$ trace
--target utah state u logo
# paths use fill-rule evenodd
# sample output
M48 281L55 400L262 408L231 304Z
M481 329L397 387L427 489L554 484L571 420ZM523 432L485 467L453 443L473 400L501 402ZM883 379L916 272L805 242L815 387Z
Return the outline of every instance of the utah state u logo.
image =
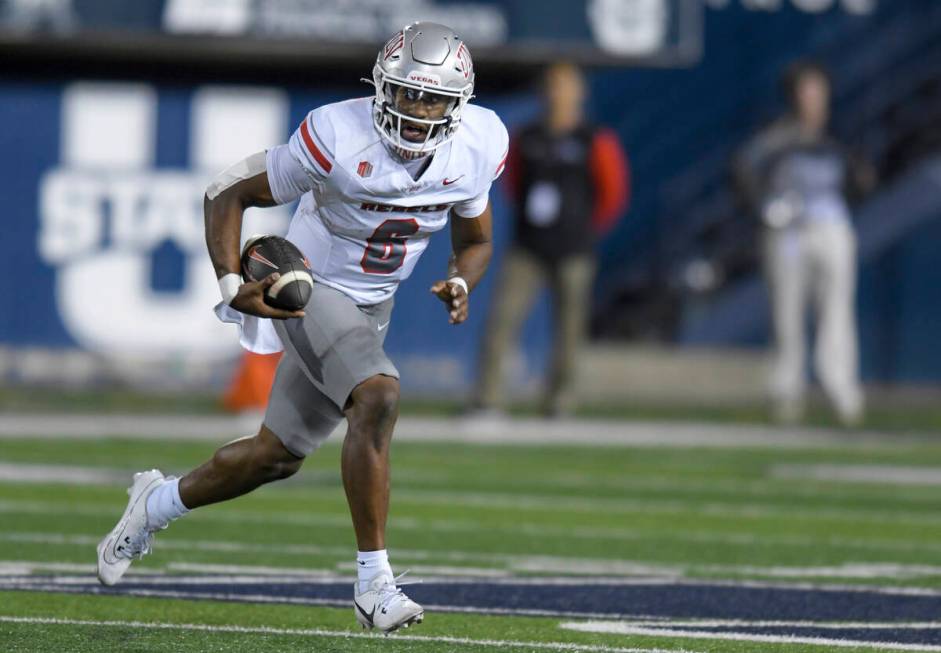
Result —
M220 300L217 284L204 242L202 200L208 181L221 170L248 155L286 141L288 105L282 93L267 89L197 88L188 109L189 121L161 119L161 134L157 134L158 106L156 89L144 84L75 83L64 89L62 110L61 165L45 174L40 183L40 228L38 247L42 260L56 269L56 303L63 324L79 346L104 353L157 357L177 355L203 360L231 356L238 346L234 331L217 320L210 309ZM268 233L282 231L288 220L286 209L265 209L263 230ZM244 234L252 234L252 211L247 212ZM181 114L178 110L159 118L172 118Z

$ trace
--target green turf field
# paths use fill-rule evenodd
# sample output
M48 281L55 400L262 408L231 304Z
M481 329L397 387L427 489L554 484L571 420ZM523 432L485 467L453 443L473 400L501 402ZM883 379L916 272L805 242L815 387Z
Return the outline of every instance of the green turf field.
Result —
M941 585L941 439L887 439L883 441L807 448L496 446L403 442L393 448L393 501L389 537L393 566L419 578L542 579L649 580L655 584L731 581L778 586L876 586L931 590ZM77 594L94 574L95 544L119 517L125 503L123 488L130 473L155 466L178 475L211 454L214 447L207 442L118 440L0 439L0 578L65 578L58 591L0 591L0 651L307 651L480 651L505 650L871 651L874 647L763 640L648 633L640 620L629 634L602 634L559 627L561 622L585 622L583 617L488 615L429 611L424 625L387 638L360 633L350 608ZM169 580L209 575L305 579L352 577L355 548L338 471L339 448L334 442L309 460L298 476L231 503L199 510L158 535L154 554L135 564L131 578ZM880 650L940 650L941 645L925 648L876 647Z

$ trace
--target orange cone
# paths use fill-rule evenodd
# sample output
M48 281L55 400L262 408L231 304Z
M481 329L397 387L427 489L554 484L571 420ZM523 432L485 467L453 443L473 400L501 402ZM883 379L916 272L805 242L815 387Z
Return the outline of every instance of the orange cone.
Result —
M270 391L274 381L276 369L282 353L268 354L258 354L250 352L245 352L228 388L224 397L223 402L226 409L232 412L240 412L262 410L266 408Z

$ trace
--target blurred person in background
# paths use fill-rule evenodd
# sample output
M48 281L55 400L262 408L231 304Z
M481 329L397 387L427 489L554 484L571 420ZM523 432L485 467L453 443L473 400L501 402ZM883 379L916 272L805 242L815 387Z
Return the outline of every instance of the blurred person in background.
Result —
M770 291L775 343L770 384L775 419L787 424L800 420L804 415L806 384L805 308L811 298L816 308L816 339L814 357L816 373L842 424L855 425L863 418L864 399L858 374L857 332L855 319L856 243L849 204L874 186L874 174L869 166L849 154L847 148L829 133L831 82L826 69L814 62L797 62L787 71L782 81L790 112L748 141L736 159L734 172L742 202L761 220L764 231L763 254Z
M627 159L614 131L592 124L585 119L586 83L580 68L564 61L547 67L542 80L544 115L522 128L511 142L507 167L508 184L513 208L513 241L505 258L497 285L484 340L472 415L498 415L503 407L502 363L543 286L548 285L554 310L553 353L542 410L548 415L570 414L575 408L573 385L578 352L585 335L596 263L594 248L597 240L611 229L627 207L630 180Z

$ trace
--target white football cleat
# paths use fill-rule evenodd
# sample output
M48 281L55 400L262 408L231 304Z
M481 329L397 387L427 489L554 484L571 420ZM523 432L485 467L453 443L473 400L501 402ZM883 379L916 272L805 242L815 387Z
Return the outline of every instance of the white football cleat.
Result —
M129 567L134 558L140 558L150 552L153 539L153 531L148 530L146 505L148 497L152 491L165 482L165 476L159 471L154 469L149 471L134 474L133 483L128 489L129 501L125 512L115 527L97 546L98 559L97 568L98 578L101 583L109 586L117 583Z
M400 628L406 628L415 623L421 623L424 615L423 607L408 598L396 584L397 579L386 573L380 573L370 581L368 589L359 594L358 583L354 583L354 611L357 621L366 629L376 628L386 634L391 633Z

